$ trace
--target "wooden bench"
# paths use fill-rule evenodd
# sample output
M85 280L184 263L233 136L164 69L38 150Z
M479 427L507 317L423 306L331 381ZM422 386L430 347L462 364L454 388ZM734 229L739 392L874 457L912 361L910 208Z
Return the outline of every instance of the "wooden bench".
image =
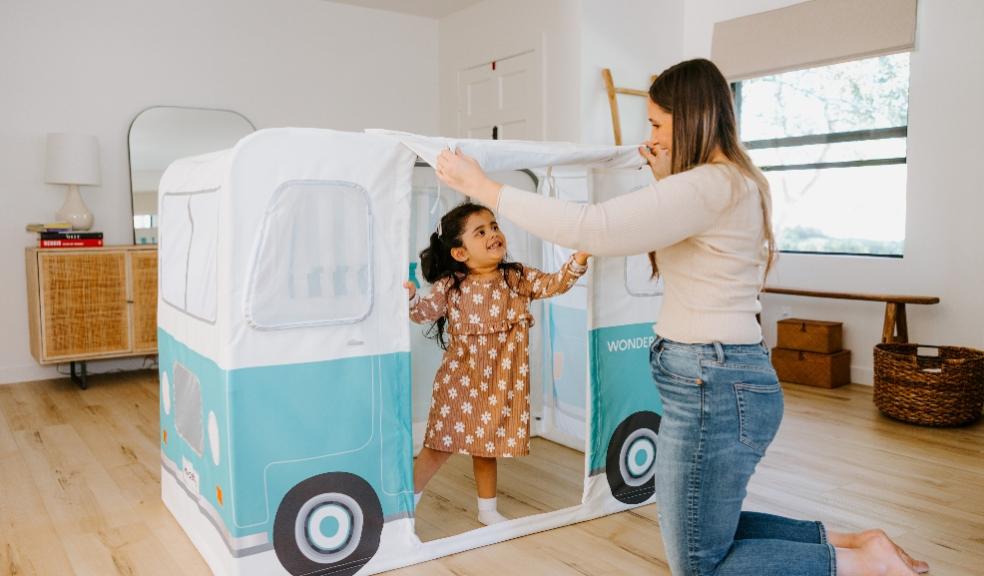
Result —
M940 303L940 298L931 296L886 295L872 294L847 293L794 289L767 286L763 289L764 293L820 298L840 299L847 300L885 302L886 306L882 339L882 343L908 343L907 321L905 304L928 305Z

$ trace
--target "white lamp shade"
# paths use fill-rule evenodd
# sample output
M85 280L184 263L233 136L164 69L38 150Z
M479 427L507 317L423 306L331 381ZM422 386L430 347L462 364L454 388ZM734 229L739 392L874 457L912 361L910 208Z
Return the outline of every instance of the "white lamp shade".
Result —
M47 183L58 184L94 185L100 184L100 172L99 147L97 137L90 135L69 134L61 133L49 133L47 137L46 170L45 179Z

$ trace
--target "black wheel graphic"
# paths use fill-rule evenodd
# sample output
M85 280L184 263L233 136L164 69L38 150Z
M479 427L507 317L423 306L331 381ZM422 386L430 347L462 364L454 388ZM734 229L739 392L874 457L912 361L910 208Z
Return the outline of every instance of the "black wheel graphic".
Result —
M631 415L621 422L614 432L609 443L606 461L606 474L613 497L626 504L635 504L647 501L655 492L655 465L658 433L662 417L652 411L640 411Z
M274 550L282 566L293 576L351 576L363 567L378 550L383 523L382 509L375 491L365 480L353 474L342 472L322 474L306 479L295 486L286 494L277 511L273 535Z

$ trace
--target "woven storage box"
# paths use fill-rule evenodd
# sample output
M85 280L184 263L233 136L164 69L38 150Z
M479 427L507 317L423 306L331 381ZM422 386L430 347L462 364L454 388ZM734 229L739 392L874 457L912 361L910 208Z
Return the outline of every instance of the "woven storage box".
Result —
M824 353L831 353L840 351L842 347L842 323L834 322L793 318L777 321L777 344L778 348Z
M780 348L772 348L772 362L780 381L826 388L833 388L845 385L850 383L850 350L845 350L829 354L825 354Z
M968 348L941 346L920 346L916 344L882 344L874 346L874 401L879 410L887 416L911 423L932 426L953 426L971 423L980 418L984 401L984 352ZM939 355L929 356L917 354L920 348L937 349Z

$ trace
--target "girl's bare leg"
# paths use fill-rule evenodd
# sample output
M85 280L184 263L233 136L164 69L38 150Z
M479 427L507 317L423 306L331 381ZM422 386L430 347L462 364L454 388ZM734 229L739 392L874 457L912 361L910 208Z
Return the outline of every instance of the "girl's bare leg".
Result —
M452 454L448 452L443 452L426 447L424 447L418 455L414 464L414 491L419 494L434 475Z
M924 561L914 559L900 547L891 540L883 530L876 529L855 533L846 533L827 530L827 540L838 549L838 554L842 554L840 549L860 549L867 543L874 540L885 541L891 544L897 554L908 567L916 573L921 574L929 571L929 565Z
M497 462L495 458L473 456L473 469L479 498L487 499L496 497L497 489Z

